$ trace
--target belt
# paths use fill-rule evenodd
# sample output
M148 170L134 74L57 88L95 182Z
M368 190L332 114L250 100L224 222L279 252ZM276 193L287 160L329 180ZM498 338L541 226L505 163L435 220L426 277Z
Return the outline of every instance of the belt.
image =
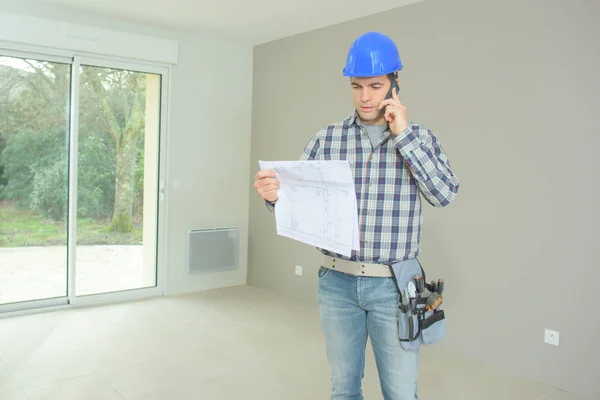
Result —
M323 267L342 272L351 275L359 276L382 277L392 277L391 271L388 265L358 262L341 259L323 255L322 262Z

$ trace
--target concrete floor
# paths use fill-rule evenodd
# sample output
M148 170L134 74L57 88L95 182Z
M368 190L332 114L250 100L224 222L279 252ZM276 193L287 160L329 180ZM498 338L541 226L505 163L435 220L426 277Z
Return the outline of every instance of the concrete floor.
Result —
M67 288L67 250L65 245L54 247L28 247L0 248L0 304L58 297L65 297ZM136 288L146 287L154 282L145 282L142 259L143 255L143 246L97 245L99 246L77 246L77 280L76 285L78 295L96 294Z
M243 286L191 294L90 308L72 309L25 316L0 319L0 400L233 400L324 400L329 398L329 370L319 323L318 310L302 305L250 286ZM576 396L542 385L499 375L478 364L446 353L437 346L430 346L422 352L419 383L421 400L493 400L580 400ZM382 400L372 351L369 346L363 387L366 400Z

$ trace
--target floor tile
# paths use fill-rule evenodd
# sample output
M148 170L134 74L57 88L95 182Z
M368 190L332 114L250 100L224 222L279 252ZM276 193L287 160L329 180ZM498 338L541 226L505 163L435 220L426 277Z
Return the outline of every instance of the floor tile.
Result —
M120 400L124 399L115 389L97 375L92 375L83 377L59 381L54 383L37 386L24 390L28 400Z
M29 361L14 363L4 363L10 375L10 376L5 382L4 388L8 391L21 390L32 386L49 383L61 380L93 374L95 372L90 363L85 358L72 353L40 357L36 357L35 361Z
M214 400L243 398L247 400L322 400L330 397L330 367L326 357L324 338L320 327L318 310L248 285L170 297L0 319L0 400L187 400L207 399ZM459 357L434 346L422 348L419 376L420 399L469 400L583 400L576 396L541 385L501 375L474 361ZM371 343L367 342L365 372L362 387L366 400L382 400L381 390Z
M540 400L588 400L584 398L574 394L561 390L555 390L553 391L547 395L539 399Z
M200 399L223 400L239 399L252 400L311 400L299 387L287 386L282 382L270 376L254 371L242 375L232 374L210 379L206 379L168 388L155 392L132 398L132 400L195 400Z
M481 369L467 379L461 381L466 385L472 387L480 391L501 399L512 400L537 400L541 397L553 391L553 388L538 383L526 381L502 375L486 369Z
M17 391L19 392L14 392L2 394L0 394L0 400L29 400L22 391Z
M463 358L442 350L429 348L422 352L421 366L423 371L431 373L439 377L443 376L443 380L457 385L462 388L468 387L479 393L484 393L494 398L510 400L536 400L551 392L553 388L538 383L526 381L507 376L491 370L481 363Z
M196 345L195 350L184 356L174 356L148 361L119 362L112 364L105 364L98 368L98 373L120 393L127 398L143 395L188 382L193 382L200 379L214 378L234 373L244 374L250 367L239 359L218 348Z
M11 377L11 376L8 370L2 361L0 361L0 393L4 393L10 390L4 389Z
M486 391L467 386L457 383L441 379L432 384L422 385L419 386L419 394L420 398L425 399L463 400L500 400L496 397L494 397L486 393Z
M114 364L108 364L98 368L98 373L104 380L118 391L122 395L126 398L133 397L152 392L162 389L177 378L176 373L169 371L172 361L166 358L152 361L136 362L135 360L118 362ZM191 377L179 377L182 381Z

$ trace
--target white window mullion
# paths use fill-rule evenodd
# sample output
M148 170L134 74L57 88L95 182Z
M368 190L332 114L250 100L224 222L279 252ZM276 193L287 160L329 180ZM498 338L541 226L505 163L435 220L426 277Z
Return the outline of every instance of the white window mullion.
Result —
M77 227L77 188L78 154L79 120L79 104L80 82L80 61L78 57L74 57L72 64L71 82L70 111L69 148L69 175L68 198L69 199L68 212L68 295L70 303L74 304L76 301L76 249Z

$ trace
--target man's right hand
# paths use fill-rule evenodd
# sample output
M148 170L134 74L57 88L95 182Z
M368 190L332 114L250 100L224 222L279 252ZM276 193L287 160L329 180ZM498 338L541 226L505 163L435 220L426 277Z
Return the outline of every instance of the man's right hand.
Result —
M266 200L271 202L275 202L278 198L277 191L279 190L280 186L278 179L276 178L276 174L274 170L261 170L255 175L255 179L254 186L261 197Z

